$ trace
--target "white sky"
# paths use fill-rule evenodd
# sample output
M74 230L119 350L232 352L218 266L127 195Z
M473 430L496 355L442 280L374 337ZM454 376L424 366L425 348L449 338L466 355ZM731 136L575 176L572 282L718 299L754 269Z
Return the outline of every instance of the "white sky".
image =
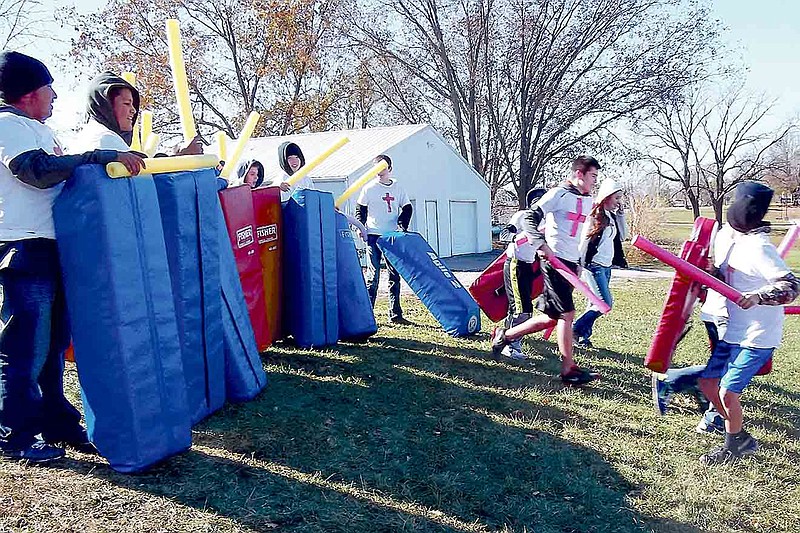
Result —
M800 40L798 25L800 18L800 3L789 0L715 0L713 7L713 14L727 30L725 34L726 41L741 54L744 65L748 68L747 86L752 91L777 100L771 120L775 127L797 116L800 112L800 59L794 47ZM41 42L22 50L40 57L51 68L56 79L54 86L59 93L54 115L49 124L59 131L64 131L72 127L80 115L88 79L80 80L69 79L66 74L59 71L55 53L66 52L69 45L70 31L56 27L52 20L41 22L53 24L53 31L57 33L62 41L58 43ZM57 0L57 6L74 5L82 13L95 11L105 4L106 0Z

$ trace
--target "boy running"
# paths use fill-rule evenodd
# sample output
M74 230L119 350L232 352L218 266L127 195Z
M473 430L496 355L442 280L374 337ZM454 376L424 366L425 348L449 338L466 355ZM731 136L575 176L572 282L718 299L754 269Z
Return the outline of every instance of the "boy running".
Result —
M570 176L565 184L550 190L528 210L521 222L521 230L514 239L518 245L529 243L545 260L555 256L574 272L578 274L580 254L579 249L582 226L590 214L592 203L590 193L595 183L600 165L594 157L580 156L573 161ZM492 342L493 356L498 357L507 345L527 334L543 330L550 326L553 320L557 320L557 336L559 348L562 357L561 380L567 385L583 385L596 379L598 375L576 365L573 358L573 338L572 327L575 311L572 295L573 287L548 261L543 261L544 288L536 308L545 314L529 318L524 322L507 329L497 327ZM539 231L539 224L545 220L544 234Z

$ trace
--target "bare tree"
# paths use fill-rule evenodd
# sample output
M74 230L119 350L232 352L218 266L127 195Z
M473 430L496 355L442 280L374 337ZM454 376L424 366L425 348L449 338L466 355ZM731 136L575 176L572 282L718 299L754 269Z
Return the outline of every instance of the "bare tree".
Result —
M763 98L748 96L739 88L722 97L713 107L713 111L702 120L700 135L703 144L695 144L696 169L702 177L700 186L708 193L717 221L722 221L722 211L726 196L743 180L760 180L775 168L772 161L768 156L771 150L793 130L793 125L783 126L774 131L764 131L764 120L772 108L772 104L765 102Z
M42 33L39 29L39 22L44 8L39 0L0 0L0 44L2 44L2 50L28 45L34 39L42 37Z
M800 136L794 131L777 142L769 151L767 155L771 169L767 171L765 181L773 188L782 193L787 193L793 196L800 192Z
M663 179L678 184L689 202L695 219L700 216L700 189L695 150L696 138L704 122L711 112L711 107L706 105L706 97L695 90L676 98L662 100L653 107L652 113L643 118L636 126L641 131L648 143L646 159L652 164L657 175Z
M603 146L609 129L701 77L715 40L716 30L704 8L679 0L622 0L618 1L524 0L379 0L379 8L389 29L375 29L369 15L349 33L356 43L379 57L390 57L402 72L397 76L415 79L416 101L423 101L446 119L454 142L476 170L486 176L489 169L494 179L512 181L521 206L528 189L545 181L548 170L589 147Z
M319 131L329 128L328 115L334 104L333 92L322 72L327 43L338 7L338 0L234 0L223 2L202 0L110 0L109 4L97 13L83 17L75 15L72 20L80 35L74 41L70 55L83 69L129 71L136 73L141 82L144 100L157 109L156 121L159 128L175 131L178 123L171 82L164 25L166 18L181 19L184 52L194 111L199 126L225 131L231 137L238 135L238 129L250 111L258 110L263 116L257 133L285 134L305 130Z

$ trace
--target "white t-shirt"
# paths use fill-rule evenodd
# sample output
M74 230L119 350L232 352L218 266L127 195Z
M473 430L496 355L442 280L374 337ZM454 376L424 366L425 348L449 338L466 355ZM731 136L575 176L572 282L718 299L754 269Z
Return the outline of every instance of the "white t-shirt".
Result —
M39 189L24 183L14 176L9 169L10 162L19 155L26 152L39 149L54 155L62 155L63 151L53 131L42 123L36 120L8 112L0 112L0 181L0 241L11 241L35 238L55 238L55 233L52 212L53 202L63 187L63 182L47 189Z
M606 211L605 213L609 220L609 223L603 232L600 238L595 255L592 257L591 262L606 267L611 267L614 255L614 240L617 234L617 226L610 214ZM580 257L584 258L588 247L589 242L588 235L593 225L591 222L583 224L579 249Z
M728 284L743 293L757 291L777 279L790 273L790 271L778 253L776 247L770 242L768 233L742 234L738 232L734 234L732 248L721 264L721 269ZM727 329L723 340L728 343L757 348L777 348L781 341L784 316L784 306L757 305L747 310L742 309L733 302L726 301L729 318Z
M121 152L127 152L132 150L119 135L93 119L90 119L79 132L75 141L68 146L68 152L72 154L80 154L95 150L113 150Z
M357 203L368 208L366 225L369 235L379 235L396 230L398 218L403 207L410 204L409 197L394 178L389 185L382 184L377 177L361 189Z
M281 202L287 202L296 191L306 189L314 189L314 184L312 179L306 174L299 182L292 186L291 186L289 191L285 191L281 190ZM283 172L281 180L274 180L268 185L278 185L290 179L289 175Z
M545 240L557 257L573 262L578 262L580 258L579 246L582 228L589 216L592 208L592 198L588 195L579 195L570 190L563 187L557 187L550 190L535 203L534 208L539 207L545 215Z
M700 316L701 320L709 322L717 322L719 317L728 318L727 303L727 299L723 296L715 291L707 289L706 299L701 308ZM732 245L735 232L730 225L726 224L717 231L714 241L712 251L713 263L715 267L720 268L723 261L725 260Z

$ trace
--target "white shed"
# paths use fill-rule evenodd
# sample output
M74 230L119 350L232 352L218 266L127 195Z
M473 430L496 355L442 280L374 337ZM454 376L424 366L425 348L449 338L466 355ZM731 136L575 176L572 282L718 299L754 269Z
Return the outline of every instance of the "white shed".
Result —
M292 141L301 146L307 162L312 160L344 135L351 140L310 173L316 188L332 192L337 197L372 166L374 157L385 152L393 160L393 177L401 183L409 195L413 206L413 215L409 229L421 233L441 257L489 251L491 247L490 190L481 177L438 132L428 125L406 125L398 126L250 139L241 161L255 158L265 166L266 182L282 174L278 162L278 146L285 141ZM345 210L353 214L357 194L348 201Z

